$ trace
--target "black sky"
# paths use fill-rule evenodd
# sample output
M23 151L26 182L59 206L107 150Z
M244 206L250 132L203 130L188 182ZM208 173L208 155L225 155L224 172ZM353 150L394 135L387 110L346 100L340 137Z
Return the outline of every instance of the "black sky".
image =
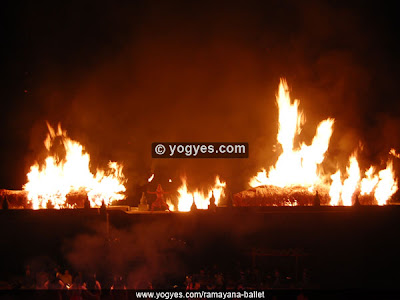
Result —
M2 4L3 57L1 103L1 149L0 188L19 189L26 181L26 173L43 152L43 143L46 133L46 120L55 126L59 121L72 138L80 141L91 155L94 167L105 166L109 159L123 162L128 180L128 191L133 195L135 186L143 182L153 168L163 176L177 178L185 172L193 185L209 184L218 173L237 191L246 188L247 181L259 168L271 165L277 157L272 148L276 141L277 119L275 96L280 77L287 78L293 97L299 99L308 121L301 137L310 142L318 122L329 116L337 119L330 147L328 168L339 163L346 164L348 156L362 143L363 147L360 157L363 164L384 162L391 147L400 148L400 112L398 87L399 51L398 20L395 7L388 2L383 5L379 2L295 1L196 1L122 1L117 5L112 3L72 1L61 3L46 1L13 1ZM242 160L151 160L150 144L155 141L247 141L251 147L250 158Z

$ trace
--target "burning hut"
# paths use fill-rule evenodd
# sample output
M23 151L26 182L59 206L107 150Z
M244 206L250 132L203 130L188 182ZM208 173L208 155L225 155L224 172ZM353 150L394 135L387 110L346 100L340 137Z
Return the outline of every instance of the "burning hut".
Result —
M312 205L315 191L319 191L319 205L338 205L349 206L353 205L358 194L361 194L360 203L384 205L398 189L397 183L393 169L392 159L387 161L386 169L376 172L376 168L371 166L365 173L363 178L357 158L356 151L350 158L346 171L343 175L338 167L336 173L330 176L323 172L322 166L328 149L331 136L333 132L334 119L328 118L320 122L312 142L308 145L304 142L299 145L295 145L295 139L300 133L305 120L304 114L299 110L299 100L291 101L288 86L285 80L281 79L276 100L279 110L279 128L277 136L278 143L282 150L275 165L268 170L263 169L250 179L249 184L252 189L236 194L234 198L234 204L238 206L301 205Z
M245 206L311 206L315 204L315 199L318 198L320 205L329 205L330 198L328 190L322 190L317 193L309 190L301 186L295 186L287 188L283 188L271 185L266 185L253 188L234 194L233 201L233 205L238 207Z

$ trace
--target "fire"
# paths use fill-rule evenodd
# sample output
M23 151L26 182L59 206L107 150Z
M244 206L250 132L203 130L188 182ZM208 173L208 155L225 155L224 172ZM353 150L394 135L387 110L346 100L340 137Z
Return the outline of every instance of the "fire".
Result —
M349 160L350 165L347 169L348 178L344 181L341 194L342 198L342 202L344 206L351 206L352 204L352 198L355 192L359 182L360 178L360 171L358 162L355 155L352 155Z
M148 179L149 184L151 181L152 183L152 179L153 181L155 174L154 176L154 172Z
M276 165L270 168L269 173L264 169L251 179L249 183L251 187L256 187L262 185L273 185L283 187L295 185L299 185L311 188L321 182L318 166L324 159L325 154L328 148L331 135L332 135L334 119L329 118L323 121L319 124L311 145L307 145L303 142L298 150L294 148L294 138L300 133L305 120L303 113L298 110L299 103L298 99L291 103L287 84L285 80L281 78L277 98L277 102L279 110L279 130L277 139L282 148L282 153L279 157Z
M396 152L396 150L392 148L389 153L390 154L396 157L396 158L400 158L400 154Z
M182 178L182 185L178 189L178 200L177 211L190 211L194 199L196 205L198 209L207 209L210 203L210 199L213 193L215 199L215 203L218 207L219 200L224 196L224 191L226 186L225 182L220 181L218 175L215 180L215 185L206 192L197 190L197 189L193 192L189 192L187 187L186 178Z
M395 180L393 170L393 165L392 161L388 161L386 169L380 171L379 174L379 181L377 184L374 195L378 203L378 205L384 205L388 202L387 201L397 190L398 189L397 180Z
M360 193L362 196L371 194L377 184L379 180L379 179L378 175L373 175L375 169L372 165L365 173L365 175L366 177L361 180L361 185L360 189L361 189Z
M340 170L331 176L332 182L329 194L331 200L330 204L334 206L339 205L339 203L341 196L342 184L341 179L341 175Z
M350 157L344 180L342 182L342 175L339 169L329 177L320 173L319 168L325 158L333 131L334 119L329 118L321 122L318 126L314 137L310 146L303 143L299 147L295 147L294 140L300 133L306 117L299 109L300 100L291 101L287 84L285 80L281 79L276 99L279 111L279 127L277 141L281 145L282 151L275 165L267 171L263 169L250 179L249 183L250 187L267 186L274 186L282 188L289 188L295 186L301 186L311 192L317 189L329 190L330 205L340 205L349 206L353 205L353 198L359 192L361 196L368 195L373 196L379 205L385 205L398 188L393 169L392 161L388 161L386 169L379 171L378 175L374 175L375 169L372 165L365 173L365 177L362 179L360 167L355 154ZM400 159L400 155L392 148L390 154Z
M379 175L374 175L375 168L372 165L365 173L365 177L361 179L360 176L360 170L355 156L350 157L350 165L347 169L348 176L342 185L340 177L340 171L331 176L332 182L330 189L331 205L338 205L341 199L344 206L348 206L352 205L352 198L357 192L359 187L360 196L373 195L378 205L385 205L389 199L398 189L397 182L394 176L393 165L392 161L388 161L386 169L379 171Z
M88 153L85 153L84 148L79 142L72 140L68 137L66 131L62 130L59 123L57 132L47 123L49 132L44 143L49 154L56 138L59 138L65 151L65 157L60 157L56 154L50 155L45 159L44 164L40 165L36 163L30 168L30 172L27 175L28 181L22 188L28 192L28 200L32 205L33 209L46 208L48 201L57 209L67 207L66 198L68 194L75 192L80 192L87 193L88 198L92 206L100 206L103 201L108 205L115 200L120 200L124 199L125 188L124 184L126 180L122 172L122 166L115 162L109 162L107 171L102 170L98 170L94 176L90 169L90 157Z

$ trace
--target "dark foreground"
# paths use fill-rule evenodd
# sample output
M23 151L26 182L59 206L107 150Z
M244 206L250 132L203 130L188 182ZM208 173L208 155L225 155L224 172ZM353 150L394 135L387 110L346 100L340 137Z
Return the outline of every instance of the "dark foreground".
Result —
M398 291L400 279L399 231L400 225L400 206L371 207L356 207L275 207L254 209L246 208L219 209L214 213L203 211L196 213L156 213L128 214L122 211L108 211L108 226L106 216L96 209L86 210L12 210L0 212L0 222L2 245L0 260L0 280L5 288L19 289L23 287L24 276L27 265L35 275L56 270L62 273L66 268L73 274L95 274L105 290L115 284L115 278L123 278L126 288L186 288L189 283L207 282L208 288L239 288L287 290L329 290Z

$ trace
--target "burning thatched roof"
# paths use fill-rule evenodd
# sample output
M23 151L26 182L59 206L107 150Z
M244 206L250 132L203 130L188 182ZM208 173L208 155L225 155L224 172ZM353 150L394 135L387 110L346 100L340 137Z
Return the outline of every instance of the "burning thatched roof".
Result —
M22 190L11 190L1 189L0 192L0 203L4 203L3 202L6 198L7 200L10 208L27 208L27 192Z
M7 199L10 208L32 208L32 206L28 200L28 192L24 190L12 190L0 189L0 203ZM87 193L83 191L81 192L72 192L67 195L67 199L66 203L72 207L75 205L78 207L83 207L83 203L86 198L87 200Z
M301 186L293 186L284 188L270 185L265 185L245 190L234 195L233 202L234 206L298 206L296 205L305 206L313 205L316 198L316 191L310 191L306 188ZM329 205L329 191L318 187L318 197L321 205Z

